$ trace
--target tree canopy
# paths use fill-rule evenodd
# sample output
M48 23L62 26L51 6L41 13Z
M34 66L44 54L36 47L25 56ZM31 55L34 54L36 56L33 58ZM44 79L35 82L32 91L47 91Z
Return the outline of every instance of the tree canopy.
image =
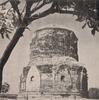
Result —
M19 8L20 4L24 1L18 0L8 0L0 4L1 8L0 6L0 33L3 39L6 36L9 40L9 33L11 33L15 27L19 26L17 25L22 25L26 26L25 28L33 21L42 17L44 17L50 14L56 13L71 14L78 16L76 20L81 22L84 21L84 25L82 25L82 28L84 28L87 24L90 29L91 27L91 32L94 36L96 31L99 31L99 23L98 21L99 17L98 10L97 10L99 7L99 1L97 0L23 0L25 1L25 5L23 7L21 11ZM37 11L44 7L45 5L49 5L49 8L44 10L43 12L38 13ZM5 6L9 3L10 4L10 8L8 8ZM97 1L97 5L96 3Z

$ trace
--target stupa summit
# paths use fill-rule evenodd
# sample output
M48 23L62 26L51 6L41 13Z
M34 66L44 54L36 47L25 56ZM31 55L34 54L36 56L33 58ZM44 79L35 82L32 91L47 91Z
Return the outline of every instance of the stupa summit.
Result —
M69 96L74 95L76 96L87 97L88 86L87 81L88 81L87 76L87 71L84 65L79 62L78 51L77 42L78 44L78 39L73 31L67 29L61 28L53 28L49 27L51 28L45 28L38 30L35 33L34 31L34 36L30 45L30 51L31 51L30 55L30 59L29 64L25 67L23 68L23 72L20 78L20 93L19 91L20 96L26 95L28 98L33 96L37 97L38 96L44 96L48 95L57 96Z

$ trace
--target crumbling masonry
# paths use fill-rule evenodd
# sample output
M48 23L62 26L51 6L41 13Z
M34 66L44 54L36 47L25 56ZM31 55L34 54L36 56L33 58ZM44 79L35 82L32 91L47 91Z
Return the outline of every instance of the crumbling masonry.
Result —
M31 49L30 57L30 61L27 67L24 67L22 75L20 78L20 93L22 93L27 92L28 94L30 93L33 95L52 95L69 96L74 95L78 96L87 97L88 84L87 83L87 71L84 65L79 62L78 54L78 50L77 46L78 40L74 32L73 31L61 28L46 28L38 30L34 33L34 36L30 45L30 51Z

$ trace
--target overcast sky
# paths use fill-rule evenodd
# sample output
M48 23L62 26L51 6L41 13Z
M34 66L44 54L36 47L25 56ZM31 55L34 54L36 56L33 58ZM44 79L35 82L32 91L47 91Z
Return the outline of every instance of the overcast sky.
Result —
M9 83L11 87L10 90L11 93L15 93L18 92L19 88L19 76L21 75L23 67L27 66L27 65L29 61L30 48L30 44L34 31L36 31L38 29L51 26L56 27L63 27L71 30L75 32L75 33L78 38L78 47L79 61L85 64L88 71L88 80L89 88L92 87L98 87L99 89L99 67L99 33L96 33L96 36L93 37L90 32L90 30L89 28L85 28L83 31L81 27L82 27L83 23L82 23L75 21L75 17L71 15L59 14L53 14L41 19L39 19L35 21L30 25L30 30L32 31L26 30L24 33L24 35L20 40L14 49L6 65L5 65L3 77L4 80L2 81ZM0 36L0 56L1 58L2 54L6 47L9 41L10 40L4 39L3 40Z

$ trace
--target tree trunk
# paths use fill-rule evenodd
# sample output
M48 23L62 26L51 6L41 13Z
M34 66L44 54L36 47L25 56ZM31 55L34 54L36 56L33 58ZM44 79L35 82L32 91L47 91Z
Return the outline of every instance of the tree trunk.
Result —
M97 16L97 20L99 20L99 0L96 0L96 4Z
M5 50L0 60L0 93L1 91L2 83L2 79L3 75L1 74L3 74L3 70L4 66L8 60L8 59L10 56L12 51L19 40L22 35L23 31L24 33L25 27L18 27L16 30L16 31L12 39Z
M0 91L1 93L2 83L2 74L3 70L1 68L0 71Z

